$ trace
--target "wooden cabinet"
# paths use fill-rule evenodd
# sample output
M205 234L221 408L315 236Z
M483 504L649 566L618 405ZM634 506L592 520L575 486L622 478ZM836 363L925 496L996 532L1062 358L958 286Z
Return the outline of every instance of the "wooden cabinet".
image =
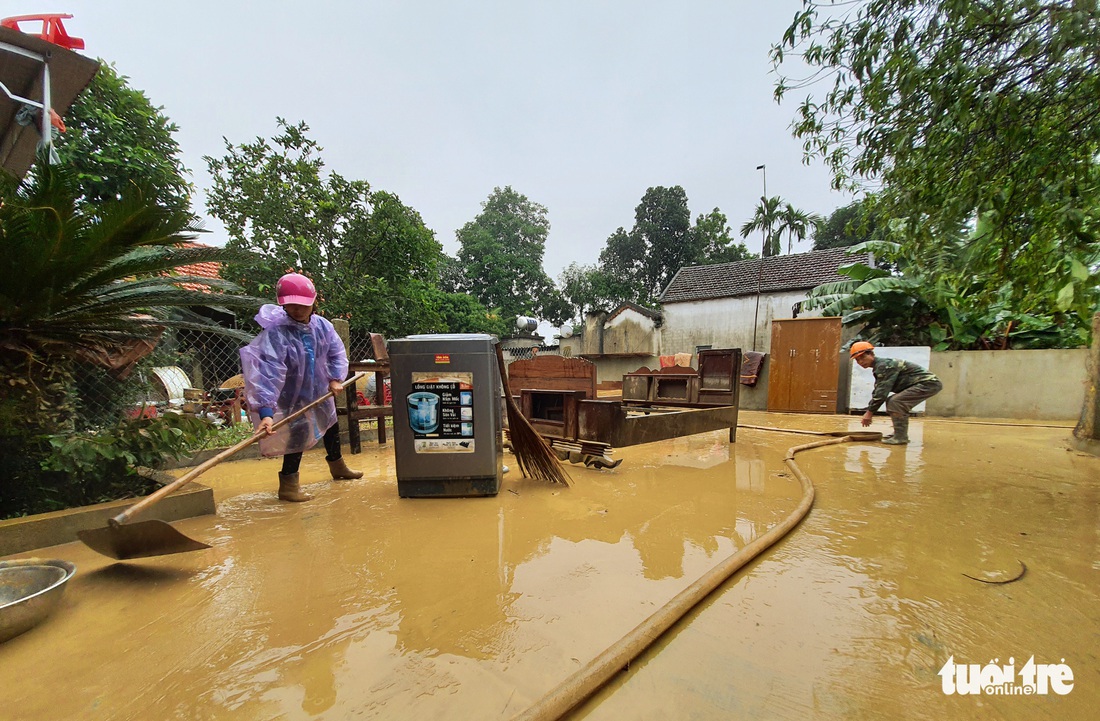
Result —
M824 413L838 412L838 394L841 341L841 319L836 317L773 320L772 333L768 396L768 411Z

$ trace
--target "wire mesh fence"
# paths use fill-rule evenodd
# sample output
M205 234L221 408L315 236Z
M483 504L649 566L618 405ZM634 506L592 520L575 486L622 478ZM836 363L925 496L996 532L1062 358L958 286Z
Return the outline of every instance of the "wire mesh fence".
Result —
M242 384L239 351L241 344L238 340L214 333L191 331L168 332L162 338L155 351L122 376L90 365L79 366L76 380L76 424L78 431L111 426L126 418L149 417L172 411L209 415L211 421L233 424L241 419L240 389Z
M78 431L109 427L127 418L150 417L169 412L191 413L205 417L217 425L234 424L243 420L242 411L246 409L239 351L242 345L240 341L220 334L189 330L167 331L153 353L142 360L124 377L90 365L78 368L75 393L75 424ZM384 352L384 342L368 333L353 330L349 334L349 360L359 363L375 360ZM504 348L505 363L559 353L558 346L537 346ZM364 405L376 399L374 387L361 388L359 396Z
M214 424L234 424L242 419L241 412L247 408L243 397L239 340L214 333L191 331L168 332L164 335L153 354L143 359L123 377L92 365L78 367L75 391L75 427L80 431L113 426L125 418L150 417L169 412L192 413L206 417ZM377 359L378 352L369 333L352 331L349 335L349 359L357 363ZM374 397L374 387L360 388L364 404Z
M530 360L536 358L541 355L560 355L560 351L558 346L552 346L538 345L540 346L520 347L510 347L504 349L505 360L509 363L516 360Z

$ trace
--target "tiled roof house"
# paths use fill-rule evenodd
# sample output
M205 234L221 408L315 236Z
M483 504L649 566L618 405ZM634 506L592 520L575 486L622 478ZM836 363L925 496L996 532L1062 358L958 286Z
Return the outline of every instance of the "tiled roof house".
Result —
M821 284L848 279L837 271L839 267L856 262L873 263L870 253L848 254L846 247L714 265L685 267L676 274L661 296L663 320L660 344L662 354L693 352L707 348L738 348L767 354L771 352L772 321L796 317L795 306L807 297L810 290ZM766 383L751 389L742 389L741 400L744 407L764 408L766 399ZM819 310L797 312L797 318L808 318L821 315Z
M848 255L846 247L711 265L683 267L673 278L660 298L663 304L737 297L757 294L758 283L761 294L784 293L794 291L807 291L820 284L848 279L837 272L838 267L860 261L871 263L871 254Z

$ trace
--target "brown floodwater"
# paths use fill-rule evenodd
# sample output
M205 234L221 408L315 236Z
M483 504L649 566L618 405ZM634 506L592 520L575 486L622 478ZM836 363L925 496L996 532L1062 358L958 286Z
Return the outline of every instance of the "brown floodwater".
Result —
M539 484L511 471L495 498L401 499L397 494L392 448L367 444L348 464L368 472L362 481L328 482L321 450L306 454L301 478L316 500L292 505L275 500L277 459L223 463L199 479L216 490L218 514L174 523L183 533L213 545L209 550L116 563L75 542L29 554L70 560L79 568L57 610L42 625L0 646L0 717L7 719L509 719L608 647L714 565L787 517L802 496L799 484L782 464L786 449L814 438L741 428L735 445L720 431L614 451L622 465L603 471L569 465L575 488ZM914 420L911 445L847 444L806 451L796 459L818 489L814 509L792 533L724 585L571 717L591 719L1094 718L1100 690L1100 459L1067 450L1069 429ZM1033 655L1035 662L1072 668L1073 691L1029 696L945 695L938 672L947 662L1022 666ZM858 418L742 413L744 423L816 430L858 429Z

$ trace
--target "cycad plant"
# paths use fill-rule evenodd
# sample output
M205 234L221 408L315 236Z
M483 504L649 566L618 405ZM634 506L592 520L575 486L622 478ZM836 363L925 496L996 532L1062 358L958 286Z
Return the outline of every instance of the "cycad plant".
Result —
M233 294L234 286L220 280L172 275L173 269L191 263L242 259L242 252L215 248L182 246L197 232L194 216L158 204L155 193L136 188L120 200L82 204L74 172L40 161L25 182L3 179L0 200L0 450L0 454L30 456L43 445L43 436L72 431L71 392L74 364L91 362L117 371L153 348L166 327L193 328L248 337L238 331L221 328L189 310L193 306L255 308L260 300ZM223 291L215 294L181 287L187 280Z

